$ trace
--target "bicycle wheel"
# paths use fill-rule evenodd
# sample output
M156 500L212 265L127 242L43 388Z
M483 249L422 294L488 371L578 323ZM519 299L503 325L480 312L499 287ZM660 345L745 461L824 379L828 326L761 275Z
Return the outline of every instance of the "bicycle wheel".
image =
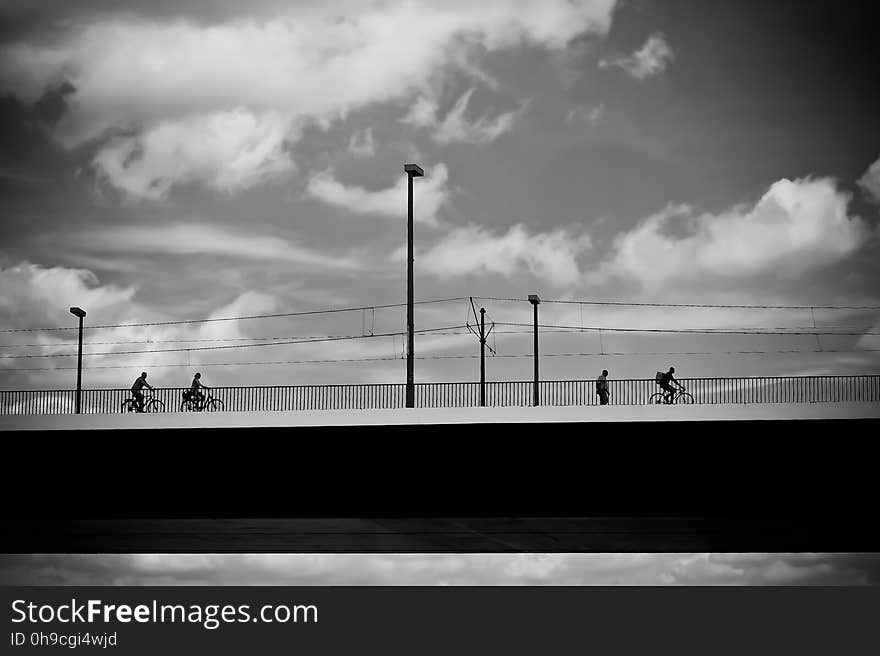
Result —
M208 411L223 411L223 403L221 400L211 398L205 408Z
M164 403L160 400L156 399L152 399L150 403L147 405L146 410L148 412L165 412L165 407Z
M691 393L683 392L677 396L676 401L677 404L694 404L695 400Z
M193 410L192 402L189 400L185 400L181 403L180 408L180 412L188 412Z
M136 405L132 399L127 399L122 403L121 410L123 412L132 412L136 411Z
M649 397L648 404L661 404L665 403L664 395L661 393L655 393Z

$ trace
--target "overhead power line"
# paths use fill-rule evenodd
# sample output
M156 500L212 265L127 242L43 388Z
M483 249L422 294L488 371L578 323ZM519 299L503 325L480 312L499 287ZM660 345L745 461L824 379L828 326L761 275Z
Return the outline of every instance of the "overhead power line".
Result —
M353 339L372 336L366 333L355 334L286 335L280 336L228 337L189 339L183 338L179 339L157 340L150 339L140 340L98 341L83 342L83 346L129 345L138 344L148 345L159 344L207 343L234 342L255 342L273 340L295 340L349 338ZM74 347L78 344L75 339L70 341L46 343L0 344L0 349L27 348L49 348ZM838 332L844 330L857 330L859 335L873 335L870 331L873 325L860 326L842 325L827 325L822 327L836 332L824 333L808 333L823 335L847 335L851 333ZM540 332L570 335L576 335L586 331L594 332L611 331L614 329L584 327L573 327L569 328L548 328ZM534 324L527 324L528 328L517 330L489 330L486 334L517 335L532 336ZM778 334L800 334L792 331L811 328L809 326L780 326L765 328L769 331L783 331ZM432 331L432 335L459 335L474 334L473 326L466 330L459 329L446 332ZM752 327L725 328L730 331L754 331L760 329ZM57 355L77 355L73 353ZM715 332L721 329L711 329Z
M90 330L116 328L143 327L231 321L303 316L380 309L406 306L406 303L374 305L344 308L335 308L295 312L213 318L191 319L153 322L118 324L88 325L84 328ZM1 329L0 333L37 332L50 331L78 330L78 326L69 326L67 327L27 328L9 329ZM465 300L467 297L449 298L417 301L413 304L426 304Z
M880 310L880 306L864 305L859 306L809 305L758 305L736 304L661 303L649 302L570 300L546 299L541 303L605 306L690 308L794 310ZM406 303L393 303L341 308L332 308L295 312L235 316L229 317L193 319L132 323L86 325L87 330L175 325L289 317L305 316L404 307ZM513 302L528 302L526 298L462 296L439 299L416 301L416 305L459 301L468 299ZM77 326L44 327L0 329L0 333L41 332L78 330Z
M404 331L381 333L374 334L325 338L305 339L254 343L250 344L241 344L164 349L156 349L121 351L112 351L85 353L82 356L107 356L158 353L189 352L202 351L236 349L258 347L341 341L356 339L366 339L397 336L408 334ZM2 355L0 359L76 357L75 354L39 354L17 355ZM465 326L448 326L443 328L423 329L413 331L417 333L425 333L454 330Z
M548 300L542 299L541 304L552 303L582 305L611 306L644 307L695 308L730 309L771 309L775 310L792 309L859 310L880 310L880 306L863 305L859 306L805 305L764 305L730 304L666 303L642 302L610 301L566 300ZM525 298L483 297L474 296L473 299L512 302L530 302Z
M678 355L699 356L786 354L800 353L821 354L880 352L880 349L869 349L799 349L724 351L677 351L627 352L586 352L552 353L541 354L541 357L637 357L667 355ZM185 367L196 368L239 366L299 364L328 364L362 362L396 361L405 360L401 355L394 357L367 357L361 358L265 361L244 362L145 364L113 365L92 366L88 369L132 369ZM450 355L416 356L415 359L422 360L476 359L481 356L474 354ZM11 372L58 371L76 370L76 367L18 368L0 369L0 373ZM491 358L534 358L531 352L521 354L500 354Z
M711 329L672 329L601 327L591 326L573 326L550 324L538 324L538 328L544 328L606 332L670 333L675 334L729 334L752 335L792 335L849 336L880 335L880 332L868 332L860 331L856 332L828 331L778 331ZM496 322L497 325L524 327L529 327L535 324L508 322Z
M143 340L132 340L89 342L83 342L83 346L116 345L145 344L143 345L156 344L201 343L236 342L276 340L289 340L350 338L352 339L373 336L366 333L359 334L346 334L332 335L328 334L314 335L259 336L255 337L242 337L156 340L149 339ZM0 348L54 348L78 345L76 339L69 341L46 344L31 343L27 344L0 344ZM449 332L433 332L437 335L458 335L469 334L464 330L456 330Z

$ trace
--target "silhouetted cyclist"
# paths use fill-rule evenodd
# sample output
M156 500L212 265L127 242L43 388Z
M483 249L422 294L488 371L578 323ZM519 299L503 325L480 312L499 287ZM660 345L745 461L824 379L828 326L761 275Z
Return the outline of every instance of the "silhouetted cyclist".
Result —
M200 388L209 389L208 387L202 384L200 380L201 376L200 372L197 372L194 376L189 393L191 401L192 400L199 406L205 401L205 395L200 392Z
M671 404L676 390L672 385L673 383L680 389L684 389L682 385L675 379L673 375L675 371L674 367L670 367L668 371L657 381L659 385L665 392L664 396L666 404Z
M134 382L131 389L132 394L136 402L137 412L143 412L144 400L143 392L142 391L143 387L146 387L151 390L155 389L146 382L147 374L146 372L142 372L140 376Z

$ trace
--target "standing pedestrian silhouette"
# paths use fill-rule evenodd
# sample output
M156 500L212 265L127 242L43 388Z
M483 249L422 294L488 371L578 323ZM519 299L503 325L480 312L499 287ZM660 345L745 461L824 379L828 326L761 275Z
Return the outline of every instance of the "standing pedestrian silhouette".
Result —
M608 374L608 370L603 370L601 375L596 380L596 392L600 400L600 405L607 405L609 402L609 391L607 378Z

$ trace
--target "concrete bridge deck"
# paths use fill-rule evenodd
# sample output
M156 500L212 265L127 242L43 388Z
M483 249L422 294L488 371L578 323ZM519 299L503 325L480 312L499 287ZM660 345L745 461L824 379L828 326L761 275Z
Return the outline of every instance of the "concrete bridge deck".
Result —
M27 415L0 415L0 430L121 430L144 429L235 428L403 426L458 424L507 424L607 422L715 422L762 420L836 420L880 418L880 403L792 403L693 405L649 405L490 407L336 410L193 413L168 412L153 414L144 413Z
M873 403L838 404L477 408L234 413L7 416L0 418L5 465L0 487L4 504L0 530L0 551L10 553L226 552L767 551L880 551L876 518L876 439L880 431L880 407Z

